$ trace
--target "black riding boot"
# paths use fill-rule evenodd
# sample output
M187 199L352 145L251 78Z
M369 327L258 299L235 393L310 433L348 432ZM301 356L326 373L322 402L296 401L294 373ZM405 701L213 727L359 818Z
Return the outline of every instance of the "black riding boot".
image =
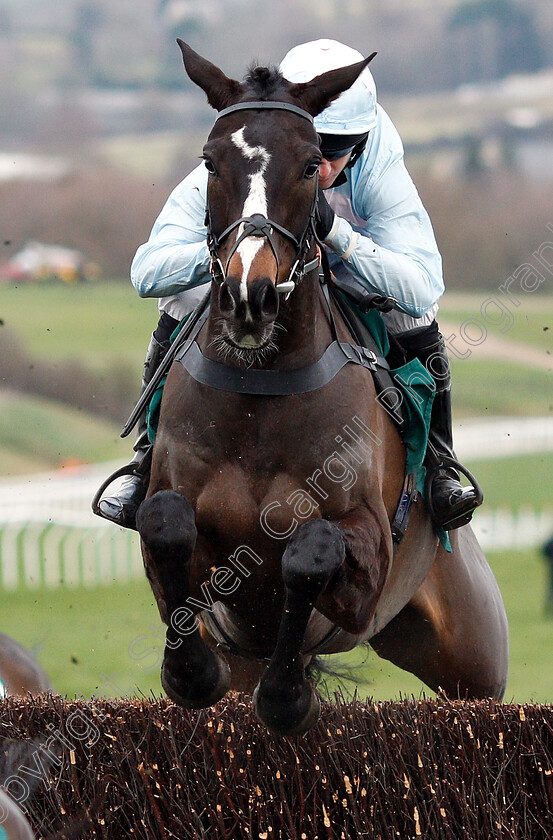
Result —
M456 459L453 449L451 400L451 380L448 356L445 344L435 320L431 325L396 336L405 353L408 361L416 357L422 362L435 381L436 391L432 410L428 444L425 462L427 469L427 502L433 521L446 530L453 530L469 522L475 509L482 503L483 498L481 490L474 478ZM465 487L461 484L459 472L467 475L474 485Z
M146 419L146 412L139 419L136 441L134 447L135 454L128 467L127 476L116 494L100 499L93 509L100 516L126 528L136 529L135 519L138 508L145 497L149 480L152 444L149 442ZM150 341L145 359L141 389L142 393L154 375L169 347L169 336L178 322L169 316L164 315ZM102 487L108 486L122 471L117 471Z

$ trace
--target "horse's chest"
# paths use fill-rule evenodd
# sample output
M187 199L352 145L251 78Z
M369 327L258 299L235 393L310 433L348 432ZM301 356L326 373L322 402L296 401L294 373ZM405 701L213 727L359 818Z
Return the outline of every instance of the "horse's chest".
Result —
M215 533L221 537L235 535L240 542L256 530L257 520L257 503L252 485L248 475L235 464L227 462L212 471L208 479L199 490L196 505L196 518L199 529L205 533Z
M216 412L207 407L192 418L185 435L185 447L189 458L201 460L209 468L216 468L228 464L248 475L253 475L257 483L262 475L271 476L280 471L307 477L312 466L322 466L326 460L338 457L354 463L369 462L376 437L349 405L343 405L338 394L330 394L322 405L316 392L295 398L264 400L260 406L255 399L249 411L243 402L226 395L221 401ZM204 421L206 416L211 416L209 422Z
M252 401L252 405L225 395L209 413L196 403L181 434L185 444L177 468L179 474L178 487L196 507L199 529L220 535L234 534L238 540L288 533L293 524L318 516L329 518L338 517L349 509L364 485L363 479L371 465L374 445L367 428L363 429L342 406L339 394L327 402L322 420L320 402L310 395L289 399L282 405L280 400Z
M327 436L310 435L298 430L289 434L276 430L272 432L222 438L214 434L212 440L207 440L205 434L202 440L190 443L188 453L190 462L201 474L199 484L213 485L219 494L227 500L236 500L238 495L247 496L249 502L263 498L269 487L276 481L280 484L298 485L304 483L318 468L331 480L337 481L338 473L347 471L351 456L345 450L339 452L336 442Z
M223 450L219 451L220 459L211 463L210 468L205 467L205 480L201 482L196 504L198 528L205 533L216 533L219 537L240 543L265 537L279 541L288 538L299 523L314 517L338 517L349 509L359 478L359 466L351 463L336 450L318 446L306 446L302 453L292 452L289 441L287 446L259 447L255 450L239 449L231 454Z

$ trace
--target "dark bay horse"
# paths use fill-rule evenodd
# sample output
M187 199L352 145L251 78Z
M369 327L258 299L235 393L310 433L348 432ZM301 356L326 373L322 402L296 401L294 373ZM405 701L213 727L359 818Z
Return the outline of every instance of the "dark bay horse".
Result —
M37 662L31 652L18 642L9 636L0 633L0 697L6 694L23 695L40 693L53 690L46 674Z
M312 118L352 84L370 59L324 74L305 84L287 83L276 70L255 67L240 84L179 41L187 72L219 113L203 153L209 174L207 217L213 276L209 315L190 344L193 361L172 364L165 387L148 493L137 516L146 570L164 622L168 625L162 680L166 693L183 707L202 708L217 702L230 687L253 691L256 714L272 731L285 734L303 733L316 721L320 708L307 668L313 655L346 651L368 640L377 653L453 697L503 697L508 665L507 625L501 594L469 526L451 533L452 554L440 546L422 501L416 501L404 540L395 551L390 526L404 483L405 452L394 424L377 400L370 371L350 363L322 385L276 394L266 382L295 382L314 370L335 336L345 343L352 339L337 311L332 319L319 281L313 223L320 152ZM260 391L239 392L241 380L258 382Z

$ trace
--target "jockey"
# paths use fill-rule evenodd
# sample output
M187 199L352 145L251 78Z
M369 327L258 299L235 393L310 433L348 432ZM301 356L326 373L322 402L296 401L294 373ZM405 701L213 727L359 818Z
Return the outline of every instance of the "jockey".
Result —
M441 261L430 220L404 164L401 139L383 108L376 101L376 88L369 68L365 68L357 80L314 120L323 157L320 165L317 234L326 246L334 276L348 275L369 291L395 299L395 308L382 316L390 333L396 338L408 362L416 357L424 364L436 383L429 441L435 456L453 458L450 376L447 352L435 318L444 288ZM156 221L148 242L139 247L131 266L131 280L141 297L158 297L161 316L148 348L144 369L143 388L148 383L167 350L171 332L205 295L205 284L211 281L205 222L207 173L203 162L175 188ZM294 83L305 82L327 71L357 62L364 58L359 52L336 41L324 39L295 46L284 58L279 68L286 79ZM462 487L458 473L451 465L436 469L431 486L431 506L436 524L450 530L466 523L482 499L473 487ZM99 501L100 515L126 527L133 527L136 511L145 494L143 478L133 475L125 480L118 494ZM142 421L135 446L135 462L140 462L150 449L146 427Z

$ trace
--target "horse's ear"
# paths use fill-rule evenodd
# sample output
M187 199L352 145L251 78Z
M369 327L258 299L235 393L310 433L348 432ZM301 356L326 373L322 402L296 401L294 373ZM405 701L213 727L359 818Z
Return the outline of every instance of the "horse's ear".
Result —
M351 86L377 53L373 52L368 58L354 64L328 71L316 77L309 82L293 84L289 89L290 93L309 114L315 116L329 106L332 101Z
M219 111L236 101L241 92L241 86L239 82L228 78L220 69L192 49L188 44L177 38L177 42L181 50L185 69L190 79L205 92L209 103L213 108Z

